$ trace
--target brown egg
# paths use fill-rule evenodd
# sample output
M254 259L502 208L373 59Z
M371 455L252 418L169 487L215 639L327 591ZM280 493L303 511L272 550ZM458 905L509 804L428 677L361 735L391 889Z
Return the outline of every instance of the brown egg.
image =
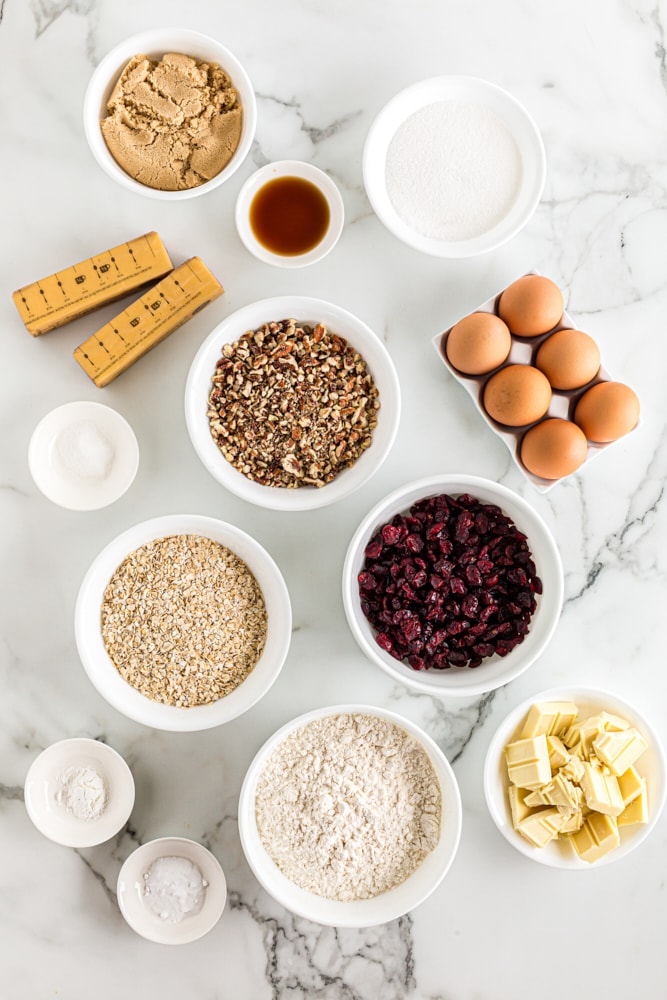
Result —
M511 426L522 426L540 419L546 412L551 402L551 388L545 375L532 366L516 364L505 367L490 377L483 391L483 405L488 414L499 423Z
M639 418L640 406L638 398L630 387L620 382L604 381L593 386L582 395L576 406L574 420L589 440L598 443L607 443L615 440L626 434L635 427Z
M570 390L582 387L592 380L599 371L600 363L600 351L596 342L584 332L572 329L564 329L552 334L541 345L537 353L535 364L547 377L553 388L561 390Z
M511 335L505 323L499 317L489 313L477 312L465 317L453 326L446 340L446 354L450 363L461 372L472 375L486 374L501 365L508 357L511 346Z
M557 285L548 278L538 275L525 275L514 282L502 293L499 302L498 313L514 334L525 337L534 337L546 333L555 327L562 318L564 306L563 296Z
M549 480L559 479L569 475L581 466L586 458L588 447L585 435L577 425L568 420L557 418L550 418L539 423L527 431L521 442L520 457L525 467L536 476Z

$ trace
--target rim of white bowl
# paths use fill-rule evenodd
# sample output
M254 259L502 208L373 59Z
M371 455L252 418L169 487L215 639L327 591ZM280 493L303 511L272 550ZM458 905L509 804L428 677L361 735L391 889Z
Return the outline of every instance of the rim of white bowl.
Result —
M172 514L151 519L134 525L117 536L98 553L85 575L78 593L75 610L75 640L83 668L100 695L111 705L128 718L152 728L165 731L191 732L209 729L233 720L246 712L267 694L283 667L290 647L292 614L288 590L280 569L265 548L242 529L218 519L202 515ZM113 573L127 555L149 541L175 534L198 534L212 539L227 547L244 561L255 577L264 597L269 623L264 651L252 671L234 691L210 704L184 708L154 702L124 680L108 656L102 639L99 618L104 591Z
M537 660L549 642L559 621L564 591L563 569L557 546L545 522L528 502L505 486L480 477L461 474L441 474L408 482L381 499L362 520L349 543L343 567L342 587L344 608L349 626L363 653L394 680L416 690L438 696L457 698L483 694L503 686L522 674ZM492 657L474 669L466 668L437 671L415 671L407 664L392 657L376 644L374 630L361 611L357 577L363 563L365 547L375 529L398 513L405 512L416 500L450 492L456 495L470 493L484 503L496 503L528 537L528 543L544 588L543 594L538 596L538 607L531 620L531 627L524 640L505 657Z
M345 216L342 196L335 182L325 171L306 161L292 160L283 160L267 164L256 171L245 181L238 194L235 206L235 221L238 234L246 249L262 262L283 268L299 268L308 266L326 257L337 244L343 229ZM318 189L325 198L329 207L330 219L326 233L317 245L307 252L294 255L283 255L270 251L259 242L255 236L249 221L250 207L255 196L261 188L272 180L285 176L295 177L309 181Z
M399 427L401 402L399 380L393 361L387 349L371 328L354 314L335 304L309 296L286 295L252 302L232 313L216 326L197 351L187 377L184 400L186 425L195 451L205 468L222 486L243 499L267 509L293 511L318 509L343 499L365 484L382 465L392 448ZM305 487L294 489L264 486L250 480L230 464L222 455L211 434L206 408L212 378L223 344L232 342L249 330L258 328L262 323L293 317L300 322L323 322L329 329L343 337L364 356L378 389L381 403L371 445L352 466L344 470L331 482L320 488Z
M302 714L287 722L266 740L249 765L240 791L238 816L239 836L246 859L257 880L270 895L294 914L327 926L352 927L370 927L398 918L417 907L437 889L454 862L460 841L462 826L462 806L460 792L454 771L442 750L420 726L401 715L378 706L354 703L322 707ZM288 734L314 720L340 714L369 714L391 721L418 741L429 757L441 787L443 811L439 844L407 880L395 888L370 899L343 902L324 898L295 886L278 869L261 842L256 824L255 807L256 785L265 764L272 752Z
M483 782L485 799L491 818L506 841L528 859L550 867L573 871L595 870L623 859L644 841L658 822L664 806L667 793L667 765L664 748L656 731L644 714L623 696L600 688L571 685L539 691L525 699L507 714L496 728L486 753L483 769ZM553 700L565 700L599 705L595 712L605 709L621 716L628 712L650 744L646 752L653 756L656 773L653 784L657 784L657 802L652 799L656 789L649 787L649 819L646 824L625 828L620 846L594 863L585 862L578 857L574 850L566 851L567 844L553 842L542 848L533 847L513 829L507 793L506 771L503 767L502 749L511 740L533 704ZM637 763L638 770L642 770L642 754ZM629 829L636 831L628 837Z
M85 93L83 105L83 120L84 132L91 152L97 162L108 176L132 192L158 200L179 201L206 194L230 178L242 164L251 148L257 126L257 109L254 89L246 70L236 56L213 37L191 29L163 27L144 31L128 37L112 48L102 59L93 72ZM136 180L124 171L109 152L101 132L100 121L105 117L107 101L121 72L133 55L144 54L152 58L158 57L170 51L183 51L184 46L188 50L184 53L200 60L209 60L218 63L227 74L240 97L243 110L242 132L238 147L229 162L215 177L196 187L180 191L165 191L152 188Z
M367 195L378 218L390 232L408 246L433 256L454 259L463 259L492 251L509 241L528 223L539 203L546 180L546 154L543 140L535 121L523 104L513 95L496 84L478 77L452 74L429 78L415 83L397 93L380 111L371 125L365 141L362 157L362 172ZM400 125L411 115L429 104L451 99L461 99L484 106L498 115L514 137L521 154L524 176L521 191L509 212L489 231L473 238L457 241L446 241L421 235L397 214L386 191L385 164L388 146Z

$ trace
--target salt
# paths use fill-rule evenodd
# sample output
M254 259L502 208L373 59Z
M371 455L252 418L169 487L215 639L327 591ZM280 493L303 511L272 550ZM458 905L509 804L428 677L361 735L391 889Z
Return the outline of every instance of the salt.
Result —
M63 806L79 821L91 821L97 819L105 810L108 799L107 789L103 778L93 767L84 766L80 767L69 767L62 772L59 779L59 788L56 794L56 800Z
M143 898L148 907L165 922L177 923L188 917L198 914L203 908L208 884L198 867L187 858L166 856L155 860L143 877L144 883Z
M400 125L389 144L386 161L386 185L389 198L398 215L412 228L426 237L448 241L467 240L484 234L495 226L509 213L519 194L523 171L521 155L514 137L500 119L488 109L476 104L454 101L440 101L424 107L409 117Z
M114 458L114 447L92 420L78 420L65 427L58 435L55 442L55 456L58 462L70 476L87 481L102 481L109 475Z

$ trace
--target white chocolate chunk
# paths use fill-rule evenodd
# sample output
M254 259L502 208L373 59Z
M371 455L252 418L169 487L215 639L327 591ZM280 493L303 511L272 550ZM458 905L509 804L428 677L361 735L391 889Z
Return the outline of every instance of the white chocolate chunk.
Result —
M625 806L629 805L645 788L645 781L638 773L633 766L617 778L622 798Z
M551 771L545 734L536 737L518 740L508 745L505 750L510 781L517 786L530 789L539 787L549 781L551 777Z
M580 830L570 835L570 839L579 856L585 861L590 863L600 859L620 844L620 838L616 821L613 817L592 811L584 820Z
M530 709L520 735L521 739L537 736L543 734L547 736L552 735L559 735L567 730L572 724L576 718L578 710L576 705L570 702L535 703Z
M617 818L617 822L619 826L624 826L638 824L645 824L649 819L648 800L644 779L641 779L643 783L643 787L638 796L634 798Z
M580 785L585 797L586 804L592 810L599 813L615 817L623 811L624 805L617 779L614 775L606 775L591 762L583 762L584 773Z
M630 768L646 749L648 745L645 739L633 726L624 731L618 732L604 732L598 735L593 744L593 750L600 760L609 767L613 775L620 775Z
M535 847L543 847L558 835L567 818L556 809L552 808L538 811L532 814L521 822L517 828L519 833Z

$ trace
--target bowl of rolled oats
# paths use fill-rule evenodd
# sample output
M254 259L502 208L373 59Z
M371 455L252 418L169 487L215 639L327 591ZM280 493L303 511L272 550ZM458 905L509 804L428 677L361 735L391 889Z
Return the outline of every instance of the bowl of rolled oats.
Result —
M80 587L75 610L75 636L81 661L92 683L107 702L128 717L158 730L197 731L223 724L247 711L268 691L285 663L291 636L291 609L288 591L281 572L267 551L245 532L217 519L196 515L166 515L135 525L110 542L93 562Z
M191 366L185 390L185 416L190 437L199 458L214 478L231 492L254 504L275 510L303 510L324 507L347 496L370 478L387 457L396 435L400 414L400 387L392 358L376 334L360 319L335 304L309 297L282 296L249 304L224 319L202 344Z

